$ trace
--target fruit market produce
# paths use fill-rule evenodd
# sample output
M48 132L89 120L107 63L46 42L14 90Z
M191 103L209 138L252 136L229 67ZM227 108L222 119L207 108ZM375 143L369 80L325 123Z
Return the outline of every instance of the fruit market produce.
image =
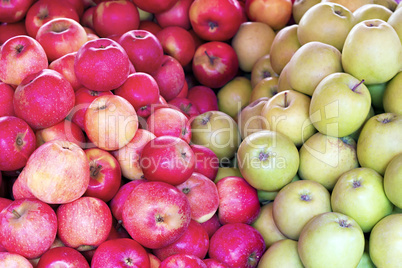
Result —
M0 1L0 267L37 268L62 267L69 268L183 268L287 268L298 267L321 268L402 268L402 0L27 0Z

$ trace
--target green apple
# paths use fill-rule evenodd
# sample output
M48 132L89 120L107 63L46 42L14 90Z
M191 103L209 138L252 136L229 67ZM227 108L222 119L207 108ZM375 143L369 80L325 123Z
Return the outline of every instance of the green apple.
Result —
M314 41L305 44L298 49L288 63L287 78L290 85L293 89L310 96L312 95L316 87L322 79L330 74L338 72L342 72L341 55L340 51L333 46L320 42Z
M290 84L288 78L288 76L289 62L283 69L278 78L277 92L278 91L279 92L287 90L292 90L292 88Z
M241 139L237 124L232 117L225 113L220 111L208 111L193 118L191 125L192 136L191 141L195 144L202 145L212 150L217 156L220 161L231 159L235 154L240 143Z
M343 6L352 12L353 12L363 5L369 4L374 0L352 0L354 1L346 0L322 0L322 2L328 2L335 3L339 4Z
M371 97L371 101L372 105L376 111L380 111L382 112L384 111L383 104L383 97L387 83L379 83L381 84L377 84L367 85L367 89L369 90Z
M306 12L308 10L315 5L321 2L321 0L296 0L293 5L292 8L292 13L294 21L298 24L303 16Z
M368 114L364 122L360 128L350 135L350 137L354 139L357 142L359 136L362 129L364 125L371 117L375 115L375 111L373 107L372 105Z
M386 168L384 176L384 186L385 192L389 200L396 206L402 210L402 153L395 156L389 163Z
M402 72L399 72L396 76L391 79L387 84L383 95L383 103L384 111L388 113L394 113L402 115L402 96L401 92L402 84Z
M298 180L287 185L280 190L273 203L273 217L277 227L286 237L294 240L298 240L301 232L306 223L315 216L326 212L330 212L331 210L330 194L327 189L318 182L307 180Z
M242 109L249 104L252 90L251 83L249 79L244 76L237 76L230 81L218 91L217 95L218 101L218 107L220 111L226 113L234 119Z
M392 15L388 18L387 22L392 26L397 33L402 43L402 9L400 8L398 8L398 9L394 11ZM401 4L398 5L401 6Z
M370 257L369 253L365 251L363 254L361 259L357 267L355 268L376 268Z
M312 96L309 112L311 121L316 129L320 132L324 134L336 137L342 137L350 135L361 127L366 118L371 106L371 98L370 93L365 85L360 81L348 73L333 73L324 78L317 86Z
M364 80L366 84L376 84L386 82L396 75L402 66L402 44L396 32L391 25L384 21L379 19L373 19L357 23L351 30L345 41L344 47L342 53L342 64L345 72L350 74L360 80Z
M297 34L300 44L303 45L312 41L319 41L334 46L341 52L347 35L355 24L355 19L353 13L343 6L335 3L322 3L317 4L312 7L304 14L299 23Z
M375 4L382 5L387 8L391 10L391 11L395 11L397 7L398 3L397 5L398 0L397 1L393 0L372 0L372 3Z
M360 261L364 251L365 242L363 233L360 227L354 219L343 214L334 212L328 212L316 216L306 224L301 233L298 243L298 249L299 255L305 267L316 268L323 268L356 267Z
M270 98L261 111L261 116L265 118L266 122L263 126L265 129L279 132L285 135L291 139L297 147L301 146L304 142L313 135L316 131L309 118L310 97L302 93L292 90L286 90L288 91L283 91Z
M239 169L245 180L252 186L258 190L273 191L279 190L291 181L296 174L299 166L298 150L292 141L286 136L276 131L262 130L246 137L239 146L237 154Z
M264 119L261 115L261 111L262 109L268 101L269 97L262 97L251 103L243 109L240 112L237 120L238 126L242 139L255 132L262 130L265 123Z
M278 241L286 238L280 231L276 225L274 220L272 211L273 206L273 202L271 202L261 206L260 212L256 220L250 225L254 227L254 228L258 230L263 237L265 242L266 248L268 248L273 244Z
M253 88L262 80L266 78L273 77L277 78L279 75L273 69L272 64L271 66L270 54L266 54L259 58L255 63L251 71L251 79L250 77L252 88Z
M357 155L359 163L363 167L368 167L373 169L383 176L385 172L386 167L393 157L402 152L402 141L401 137L402 129L402 115L399 115L391 113L382 113L372 117L364 124L357 143Z
M299 151L300 159L300 166L298 172L300 179L317 181L329 190L332 190L339 177L345 172L359 166L357 159L356 148L356 142L350 137L337 138L325 135L318 132L308 139L302 146Z
M355 18L356 24L365 20L376 19L380 19L386 22L393 13L390 9L385 7L385 6L377 4L367 4L363 6L362 6L353 12L353 14Z
M270 55L271 66L276 73L280 74L284 67L290 60L293 55L301 46L301 45L297 36L297 31L298 27L297 23L292 25L289 25L281 29L276 35L271 46Z
M257 190L258 197L261 204L265 204L269 203L274 200L278 193L278 191L271 191ZM290 183L300 180L299 176L296 174Z
M371 259L377 267L386 268L392 268L401 267L402 261L402 214L393 214L384 218L376 224L372 230L370 235L369 246L369 251Z
M356 168L355 169L348 171L341 175L334 187L331 196L331 205L334 212L340 212L353 218L360 226L364 233L370 232L376 223L384 217L392 213L393 205L389 200L385 194L383 184L383 177L371 168Z
M215 184L222 179L226 177L232 176L241 177L242 177L242 174L241 174L239 169L235 167L219 167L218 170L217 174L214 180L214 182Z
M301 261L299 256L297 247L298 245L297 241L289 239L284 239L277 242L270 246L262 256L258 264L257 268L276 268L281 267L286 268L284 267L291 268L302 268L304 267Z
M263 97L270 98L277 94L278 92L278 78L276 77L268 77L259 81L255 87L252 90L250 98L250 102L253 102Z

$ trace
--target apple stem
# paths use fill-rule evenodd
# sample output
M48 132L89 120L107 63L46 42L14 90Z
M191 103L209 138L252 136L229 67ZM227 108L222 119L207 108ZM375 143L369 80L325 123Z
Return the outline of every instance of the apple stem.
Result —
M214 63L214 57L209 55L207 51L205 50L204 52L207 56L209 60L211 65Z
M343 219L339 221L339 225L344 228L346 227L347 228L351 226L348 222L346 222L348 221Z
M102 167L102 165L96 165L96 163L94 163L94 164L90 166L90 169L91 177L96 177L99 173Z
M285 92L284 95L284 107L288 107L287 98L287 92Z
M354 180L353 183L353 188L357 188L361 186L361 185L360 181L356 180Z
M13 209L12 212L12 213L16 218L20 218L21 216L17 211Z
M21 44L18 44L15 48L18 54L22 52L24 48L25 47Z
M362 84L364 84L362 83L366 80L362 79L361 81L352 88L352 90L354 93L357 88L358 87Z

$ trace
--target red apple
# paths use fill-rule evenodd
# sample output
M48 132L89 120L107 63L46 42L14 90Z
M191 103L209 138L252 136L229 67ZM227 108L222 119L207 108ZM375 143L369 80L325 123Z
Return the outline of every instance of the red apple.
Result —
M124 98L131 103L135 109L138 115L146 119L152 112L151 108L152 104L157 103L159 98L159 88L157 83L154 78L150 75L146 73L142 72L136 72L128 76L126 81L118 88L114 90L114 94L118 95Z
M85 10L83 14L80 18L80 22L82 26L89 28L93 30L94 29L93 22L93 15L96 8L96 5L92 5L94 6L91 6L86 9Z
M138 0L133 0L134 4L139 8L142 10L147 12L156 14L167 10L174 6L178 0L150 0L146 1Z
M176 97L168 102L169 105L172 105L177 108L185 115L186 115L188 119L190 119L200 114L197 107L189 100L185 97Z
M143 246L152 249L164 247L172 243L178 239L184 234L190 223L191 219L191 211L189 203L185 195L172 185L162 182L151 182L140 183L129 195L123 207L123 225L134 240L138 242Z
M14 201L8 206L0 212L0 240L3 247L10 252L19 254L29 259L37 258L47 251L55 240L57 229L57 221L56 214L52 208L47 204L36 199L19 199Z
M99 198L105 202L109 202L115 195L120 188L121 180L121 171L120 166L117 160L108 152L98 148L85 149L85 153L87 157L89 162L90 172L90 179L88 187L84 195Z
M39 0L30 7L26 15L25 22L26 29L28 33L31 37L36 37L37 32L42 25L51 20L57 18L69 18L79 22L79 16L73 6L63 1L45 0Z
M4 44L7 40L13 37L20 35L28 35L28 34L25 27L25 21L19 21L21 22L13 23L0 23L0 45Z
M64 247L57 247L50 249L43 254L40 258L36 268L44 268L57 267L58 265L62 265L66 268L88 268L90 267L87 261L82 254L78 251L72 248L62 246Z
M15 1L1 1L0 4L0 20L1 22L10 23L14 23L23 20L28 10L35 1L36 0L17 0Z
M54 125L62 121L67 116L74 106L74 91L71 85L61 74L56 71L48 69L45 69L37 73L32 74L26 77L16 89L15 92L13 101L15 114L26 121L33 129L43 129Z
M139 26L138 30L144 30L149 32L153 34L154 35L155 35L163 28L160 25L153 21L145 20L146 21L141 21Z
M12 116L4 116L0 118L0 152L1 150L0 158L0 170L6 171L10 171L17 170L25 166L30 156L36 148L36 143L35 134L33 131L25 121L19 118Z
M200 224L203 226L203 227L207 232L209 236L210 239L212 236L222 225L219 221L218 215L216 214L214 214L210 219Z
M117 42L107 38L102 38L86 42L78 51L75 59L74 68L78 81L87 88L98 91L107 91L112 90L122 85L127 78L130 72L130 61L126 52Z
M77 13L80 18L83 14L85 9L84 1L86 0L66 0L65 2L72 6Z
M141 155L140 162L145 178L151 181L162 181L173 185L177 185L182 183L188 179L194 171L195 161L195 156L188 143L177 137L169 136L160 136L148 142L144 147Z
M191 255L183 254L177 254L169 257L162 262L161 263L160 268L173 268L177 267L196 268L205 268L207 267L205 263L199 258L195 256Z
M138 29L140 21L139 13L137 8L131 1L125 0L118 0L114 1L104 1L98 4L95 8L93 15L93 28L97 34L101 37L108 37L114 34L121 35L129 31Z
M12 197L14 200L26 198L36 198L30 191L27 185L27 181L26 179L24 170L22 170L22 171L12 185Z
M150 268L159 268L160 266L161 261L154 255L150 253L148 253L148 254L150 261Z
M127 267L133 267L150 268L150 260L146 251L138 242L132 239L126 238L122 238L120 239L109 240L102 243L96 250L93 256L91 263L91 268L104 268Z
M48 67L48 60L45 52L39 42L29 36L19 35L20 36L15 36L7 40L0 48L0 80L5 83L18 86L26 76L36 73Z
M252 21L262 22L268 25L275 30L279 30L287 25L292 16L292 0L245 0L245 9L248 19Z
M38 147L45 143L49 141L58 139L61 140L66 140L75 143L83 149L86 145L86 139L84 134L82 130L79 126L72 122L67 120L64 120L59 123L50 127L36 131L35 136L36 134L36 147Z
M265 250L265 244L262 235L254 228L248 224L240 223L232 223L230 224L226 224L219 228L211 238L210 240L209 257L213 258L226 264L230 267L234 268L253 267L257 267L259 261ZM234 251L238 254L233 254Z
M199 85L197 86L191 87L188 92L187 97L197 108L200 113L201 114L210 111L219 111L218 106L217 97L214 91L210 88L205 86Z
M178 98L185 98L187 97L188 89L189 89L188 87L188 83L186 79L185 78L184 84L181 90L180 89L180 93L175 97Z
M165 28L169 26L178 26L183 28L184 29L189 30L191 27L189 16L189 10L191 5L194 0L178 0L174 6L173 6L169 9L159 13L155 14L156 21L157 21L159 25L163 28Z
M219 160L215 153L210 149L207 147L200 145L195 144L191 144L191 147L195 155L196 160L194 173L195 172L202 174L211 180L214 181L216 177L219 167Z
M57 18L49 21L42 25L38 30L35 38L41 45L45 51L49 61L53 61L69 53L78 51L78 50L87 40L87 35L85 29L76 21L72 19L66 18Z
M58 222L58 236L65 245L76 249L79 251L83 251L95 248L97 247L106 240L112 227L112 217L111 212L107 204L103 201L97 198L91 197L82 197L70 203L60 205L56 211Z
M130 142L135 135L138 128L138 118L134 108L128 101L121 97L116 95L104 95L95 99L86 110L85 115L85 131L91 141L98 147L105 150L116 150L123 147Z
M228 0L215 1L213 0L194 0L189 11L189 18L193 29L196 33L199 36L203 39L211 41L224 41L228 40L234 36L238 30L242 21L243 16L242 13L242 9L238 1Z
M29 260L19 254L12 253L8 252L0 252L0 266L3 267L9 267L28 268L33 268L32 264L29 261Z
M207 266L207 268L228 268L230 267L225 264L215 259L208 258L210 259L205 259L203 260L204 262Z
M192 69L195 76L202 85L212 88L219 88L223 86L232 79L234 78L238 71L239 65L237 55L233 48L229 44L217 41L212 41L200 45L195 52L192 64Z
M208 220L215 214L218 209L219 205L219 197L217 188L214 182L210 180L210 179L199 173L194 172L186 181L176 186L176 187L186 195L189 201L191 209L191 215L192 219L200 223L202 223Z
M1 197L0 198L0 212L6 207L12 203L14 201L12 200L7 198ZM0 176L1 178L1 174Z
M74 90L75 91L76 91L83 86L82 85L78 80L75 73L74 69L74 65L75 59L77 52L73 52L66 54L53 61L49 64L48 68L56 71L63 75L70 83Z
M54 140L46 143L35 150L31 155L23 171L20 175L24 174L27 188L34 196L44 202L51 204L60 204L72 202L82 196L88 187L90 177L89 170L89 164L84 152L79 146L74 143L62 140Z

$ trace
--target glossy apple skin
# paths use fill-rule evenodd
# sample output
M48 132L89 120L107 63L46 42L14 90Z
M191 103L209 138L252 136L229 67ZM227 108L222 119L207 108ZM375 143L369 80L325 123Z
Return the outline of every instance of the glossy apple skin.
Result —
M121 35L128 31L138 29L140 19L138 10L134 4L130 1L125 1L120 0L116 1L104 1L97 5L94 11L93 16L93 26L96 33L101 37L108 37L114 34Z
M86 27L93 30L94 29L93 22L93 16L96 6L91 6L87 8L86 8L84 12L80 18L80 22L83 27ZM94 30L93 33L95 34ZM91 1L93 0L89 0Z
M112 90L122 85L127 78L130 72L130 61L126 52L117 42L107 38L99 38L101 39L92 40L87 42L78 50L74 64L74 68L78 81L87 88L97 91L107 91Z
M190 21L193 29L202 39L212 41L227 41L235 35L239 28L243 18L243 11L238 1L226 0L221 1L205 0L195 0L190 7L189 14Z
M14 99L13 101L15 114L20 118L24 119L33 129L43 129L54 125L62 121L67 116L74 106L75 99L74 96L74 91L70 83L59 73L53 70L45 69L37 73L27 76L15 90Z
M36 148L36 142L35 135L33 131L25 121L19 118L12 116L5 116L0 118L0 149L1 153L0 156L0 170L6 171L10 171L17 170L25 166L27 162L29 157L33 152Z
M7 252L0 252L0 265L3 267L9 267L28 268L33 268L32 264L24 257L18 254Z
M199 258L195 256L186 254L177 254L169 257L162 262L161 263L160 268L170 268L179 267L198 268L206 268L206 264Z
M6 207L12 203L13 201L13 200L6 198L0 197L0 212Z
M223 87L229 81L234 78L238 71L239 65L238 59L235 51L229 44L217 41L212 41L200 45L195 52L192 64L192 69L195 76L200 83L206 87L215 88Z
M202 174L211 180L214 181L216 177L219 167L219 160L215 153L210 149L204 146L195 144L190 145L195 155L196 161L195 168L194 172L200 173Z
M26 76L36 73L48 67L48 60L44 50L38 41L26 35L21 35L19 36L15 36L7 40L0 48L0 80L5 83L16 86L20 84Z
M14 201L8 206L0 212L0 230L1 244L7 251L19 254L26 258L31 259L39 257L49 249L55 239L57 231L57 221L56 214L52 208L47 204L36 199L19 199Z
M63 75L70 83L73 88L75 92L82 87L82 85L78 80L75 73L74 68L74 63L77 52L72 52L64 55L58 58L50 63L48 68L56 71Z
M28 35L28 34L25 27L25 21L23 20L16 23L0 23L0 45L4 44L7 40L13 37L20 35Z
M41 256L37 265L36 268L44 268L55 267L58 265L64 265L61 267L70 268L88 268L90 267L87 261L82 254L78 251L72 248L68 247L57 247L50 249Z
M189 100L185 97L179 97L179 96L169 101L168 104L173 106L181 111L187 118L191 120L191 118L196 116L200 114L197 107Z
M1 22L10 23L15 23L20 21L23 20L27 12L30 7L35 1L33 0L18 0L16 1L5 1L0 3L0 20Z
M27 185L27 181L26 179L24 169L18 176L17 178L12 185L12 197L14 200L26 198L36 198L30 191Z
M210 88L205 86L199 85L197 86L191 87L188 92L187 97L197 108L200 113L201 114L210 111L217 111L219 110L218 106L217 97L214 91Z
M210 259L205 259L203 260L204 262L207 266L207 268L228 268L230 267L225 264L215 259L208 258Z
M72 122L67 120L62 121L48 128L43 129L36 131L35 136L36 134L36 146L38 147L45 143L49 141L58 139L70 141L75 143L82 148L85 148L86 144L86 139L84 134L82 130L79 126Z
M169 26L178 26L184 29L189 30L191 27L191 25L189 17L189 11L190 7L194 0L178 0L174 6L169 9L159 13L155 14L156 21L157 21L159 25L163 28L165 28Z
M162 27L160 25L153 21L145 20L140 22L139 29L137 30L144 30L149 32L153 34L154 35L162 29Z
M265 250L265 244L262 235L255 229L248 224L240 223L233 223L229 224L226 224L219 228L211 238L210 241L209 256L228 265L230 267L236 268L245 267L257 267L258 262ZM229 254L232 252L238 252L238 254Z
M79 251L83 251L97 247L106 240L112 227L112 214L107 204L103 201L97 198L91 197L82 197L72 202L58 206L56 211L58 222L58 236L65 245L76 249Z
M90 174L91 178L87 189L83 196L89 196L99 198L105 202L109 202L114 196L120 188L121 180L121 171L120 166L117 160L108 152L104 150L97 148L92 148L84 150L88 159L90 168Z
M179 0L150 0L146 1L138 0L133 0L134 4L139 8L147 12L156 14L162 12L171 8Z
M203 226L203 227L207 232L209 236L210 239L212 236L222 225L219 220L217 213L215 213L210 219L200 224Z
M152 249L164 247L172 243L184 234L190 223L191 219L191 211L189 203L185 195L173 186L164 182L155 182L151 181L139 184L129 195L123 207L123 225L134 240L138 242L143 246Z

